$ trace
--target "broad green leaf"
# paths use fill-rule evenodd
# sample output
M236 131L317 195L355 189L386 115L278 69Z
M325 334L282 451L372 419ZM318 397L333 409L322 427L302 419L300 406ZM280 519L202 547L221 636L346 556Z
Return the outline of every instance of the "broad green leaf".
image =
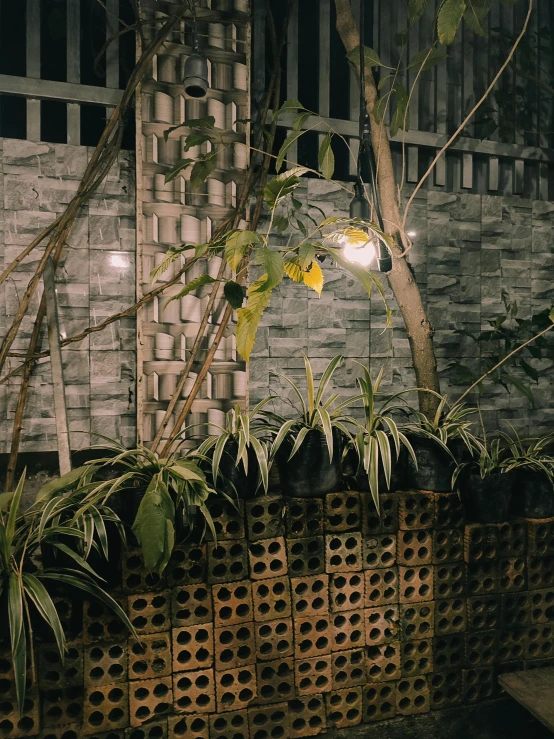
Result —
M402 49L406 46L409 38L409 29L405 29L401 31L394 34L394 43Z
M427 49L417 53L409 62L407 68L409 70L413 69L417 71L424 71L431 68L446 58L447 54L446 50L433 47L431 49Z
M295 131L286 138L281 147L278 153L275 164L275 170L279 173L282 167L285 160L286 155L289 150L302 134L302 131Z
M191 191L196 191L212 173L215 169L217 164L216 157L217 151L211 153L204 158L196 161L191 172L190 181Z
M0 493L0 513L5 513L9 511L10 505L13 498L14 494L15 493L11 492Z
M333 176L335 167L335 159L332 147L332 136L329 132L324 138L319 150L318 157L318 164L321 172L326 180L331 180Z
M233 309L237 309L241 307L243 303L244 298L244 294L243 287L237 283L230 280L225 283L224 289L224 293L225 297Z
M488 29L486 17L490 11L492 4L492 0L466 0L467 4L467 7L463 17L470 29L477 35L486 38L488 37Z
M165 486L157 474L149 485L139 507L133 527L133 531L142 549L146 570L162 573L170 557L173 545L172 532L175 514L173 504ZM171 528L167 527L167 522L171 523Z
M164 130L164 138L167 142L170 133L179 129L186 128L215 129L215 116L205 116L207 117L196 119L192 119Z
M297 100L292 98L285 101L281 107L273 114L272 120L275 121L281 114L289 112L296 110L305 110L304 106Z
M183 287L183 288L179 293L167 300L163 307L163 311L171 302L181 298L194 291L204 285L214 283L216 280L208 274L202 274Z
M86 465L74 469L66 474L47 483L41 488L37 494L35 503L36 502L42 501L51 497L65 492L74 486L74 485L90 468L90 466Z
M317 261L313 261L309 270L303 273L303 280L306 285L310 287L320 295L322 291L324 283L324 275Z
M395 88L396 98L396 108L392 117L390 127L390 132L391 136L395 136L400 128L408 132L409 128L409 122L408 103L409 99L407 91L402 84L397 83Z
M254 292L261 292L271 290L281 282L284 272L284 263L283 258L280 252L271 250L266 247L262 247L256 250L256 263L260 265L265 271L264 279L257 280L255 284L257 284L256 289L249 289L249 296Z
M378 86L378 90L381 91L387 82L388 80L392 78L392 75L386 75L379 80Z
M306 270L313 261L315 259L316 251L312 244L304 243L299 248L298 253L298 257L300 265L303 270Z
M256 232L245 230L235 230L229 234L225 242L224 255L229 266L233 271L237 270L243 258L247 252L249 247L255 244L262 242L262 236Z
M304 124L312 114L309 112L303 112L298 114L295 118L293 122L292 127L295 132L300 132Z
M304 279L304 274L297 258L296 257L291 259L285 260L284 265L284 269L285 273L288 277L294 281L299 283L303 283Z
M166 172L164 181L166 184L174 180L179 174L185 170L196 161L193 159L187 158L183 158L178 160L172 168Z
M259 290L260 286L267 280L265 275L253 283L248 290L248 302L246 307L238 309L237 314L238 318L236 330L236 348L240 355L247 361L254 345L258 326L264 311L270 301L272 291L267 289L262 291Z
M285 171L271 179L264 189L264 199L269 207L273 209L283 198L295 190L300 181L300 177L308 170L304 167L298 166Z
M365 63L366 67L373 67L384 66L382 61L381 61L377 52L372 48L365 46L364 51ZM359 64L360 54L360 47L358 45L347 54L348 59L355 64Z
M210 140L210 136L205 134L191 133L186 137L184 147L184 152L188 152L192 147L201 145L206 142Z
M428 4L428 0L409 0L408 5L408 19L411 26L422 16L426 9Z
M288 228L289 224L289 219L282 215L277 215L274 219L273 223L273 227L278 232L276 233L282 234Z
M459 26L466 8L466 4L465 0L445 0L439 11L437 21L437 30L440 43L444 45L450 45L454 40Z

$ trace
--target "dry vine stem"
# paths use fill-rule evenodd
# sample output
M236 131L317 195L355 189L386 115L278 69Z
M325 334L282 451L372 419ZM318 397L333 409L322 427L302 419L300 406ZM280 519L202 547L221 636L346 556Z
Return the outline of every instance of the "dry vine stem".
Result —
M24 256L19 255L1 275L4 280L30 251L41 243L48 235L52 234L44 253L19 305L16 315L0 347L0 373L4 365L10 349L41 278L47 258L52 255L55 265L58 262L66 239L81 205L85 203L96 190L107 175L119 152L123 128L123 117L131 101L139 83L148 69L151 61L173 28L178 24L188 8L188 2L182 2L175 10L142 54L131 74L121 99L107 124L87 166L76 193L65 211L54 223L49 225L23 252ZM12 487L19 444L19 439L32 364L26 364L30 368L25 373L20 389L11 447L9 468L6 482L8 491ZM35 322L32 339L39 334L45 311L39 309ZM28 349L37 349L30 344Z

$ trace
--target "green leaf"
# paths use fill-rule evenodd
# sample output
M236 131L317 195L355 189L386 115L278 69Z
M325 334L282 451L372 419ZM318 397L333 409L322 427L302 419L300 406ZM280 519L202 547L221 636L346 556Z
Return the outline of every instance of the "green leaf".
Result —
M140 504L133 527L133 531L142 549L146 570L155 571L161 574L170 558L174 543L174 526L175 514L174 505L165 485L157 474L150 483Z
M6 524L6 537L9 546L13 539L15 532L16 522L24 486L26 475L26 468L25 468L19 479L18 483L14 492L10 507Z
M23 573L22 578L22 583L25 591L33 602L38 611L42 617L51 628L54 635L60 656L64 656L66 642L65 637L58 613L50 596L43 584L35 576L28 573Z
M508 8L512 8L514 5L516 1L517 0L502 0L503 5Z
M293 121L292 127L294 132L301 132L302 128L304 124L312 114L309 112L303 112L298 114Z
M201 145L206 142L211 140L209 135L195 133L191 133L186 137L184 147L184 152L188 152L192 147Z
M208 274L202 274L183 287L181 291L167 300L163 307L163 311L172 301L178 300L202 286L208 284L213 284L216 280Z
M397 83L395 88L396 98L396 108L392 117L390 127L390 135L395 136L400 128L408 132L409 129L409 122L408 103L409 99L407 91L402 84Z
M454 40L459 26L466 8L466 4L465 0L445 0L438 13L437 26L438 35L440 43L444 45L450 45Z
M296 110L305 110L304 106L297 100L292 98L285 101L281 107L273 115L272 120L275 121L281 114L289 112Z
M278 234L282 234L288 228L289 224L289 220L285 216L281 215L277 215L274 219L273 223L273 227L274 227Z
M270 301L272 291L268 289L262 291L258 290L268 277L264 275L258 280L253 283L248 290L248 302L246 307L238 309L237 313L238 317L236 332L236 348L240 355L247 361L254 345L258 326L264 311Z
M160 275L164 274L168 270L171 265L179 256L182 252L179 250L170 248L166 254L162 262L152 269L150 273L150 277L151 283L155 283Z
M372 48L365 46L364 49L364 58L366 67L373 67L384 66L377 52ZM360 57L360 47L358 45L347 54L347 59L355 64L358 64Z
M300 181L300 177L308 170L304 167L298 166L285 171L277 176L273 177L271 181L267 184L264 190L264 199L269 207L273 209L281 200L296 189Z
M335 159L331 144L332 142L332 134L328 133L324 138L319 150L318 157L318 162L319 168L325 179L329 181L333 177L335 166Z
M519 363L522 368L527 375L536 382L540 381L539 380L539 374L537 370L526 362L524 359L519 359Z
M385 294L381 283L378 279L370 270L360 265L352 263L345 259L341 251L333 248L328 248L328 251L339 266L346 270L359 281L370 296L372 288L377 288L386 305Z
M409 62L407 68L409 70L414 69L424 71L431 68L446 58L447 54L446 50L433 47L431 49L427 49L417 53Z
M12 499L13 501L14 493L12 492L6 492L0 494L0 513L5 513L9 511L10 506Z
M554 307L549 313L548 317L550 321L554 323Z
M426 9L428 4L428 0L409 0L408 5L408 16L409 24L412 25L422 16Z
M488 37L488 29L486 19L486 17L490 10L492 5L492 0L467 0L467 7L463 17L468 26L477 35L486 38Z
M321 294L324 284L324 276L320 266L316 261L313 261L309 270L303 273L303 280L306 285L311 288L319 295Z
M224 290L224 294L226 299L233 309L237 309L241 307L243 303L244 298L244 294L243 287L237 283L230 280L225 283Z
M394 41L395 45L401 48L405 47L408 42L409 36L409 29L405 29L405 30L398 32L394 34Z
M288 151L304 132L300 131L295 131L286 138L281 147L279 151L276 159L275 166L276 172L280 172L281 169L285 160L285 157Z
M74 485L86 472L90 470L90 465L86 465L74 469L62 476L47 483L41 488L37 494L35 502L43 501L61 493L65 492L74 486Z
M197 190L213 172L216 167L216 156L217 152L212 152L201 160L197 160L193 167L191 172L190 183L191 189L193 192Z
M380 92L385 85L388 80L393 76L389 74L381 78L378 84L378 89Z
M194 159L187 158L183 158L178 160L172 168L166 172L164 181L166 184L172 181L183 171L187 169L190 165L194 163Z
M253 231L243 230L235 230L229 234L225 242L224 255L229 266L233 271L237 270L243 258L251 245L263 242L261 235Z
M376 121L379 125L383 120L386 108L390 93L387 94L379 98L375 104L373 108L373 114Z
M22 709L25 695L27 656L26 634L24 626L24 612L22 586L22 582L16 572L10 571L8 579L8 609L12 657L15 679L16 695L19 708Z
M164 130L164 138L167 142L170 133L179 129L186 128L215 129L215 116L205 116L207 117L196 119L192 119Z
M258 280L257 283L261 283L253 290L249 291L249 295L253 292L272 290L277 285L281 282L284 272L284 263L283 258L280 252L271 250L266 247L260 247L256 252L256 263L260 265L266 272L264 281Z
M297 257L285 260L284 265L284 269L285 273L289 278L298 283L303 283L303 272Z
M315 258L316 252L315 248L309 243L304 243L299 247L298 256L299 262L302 269L305 270L307 269Z

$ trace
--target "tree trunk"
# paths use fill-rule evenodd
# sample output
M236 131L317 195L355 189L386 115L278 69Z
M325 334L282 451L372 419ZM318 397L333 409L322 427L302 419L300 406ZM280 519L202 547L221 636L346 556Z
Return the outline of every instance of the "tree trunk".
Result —
M404 321L410 345L417 386L440 393L440 389L432 338L434 331L425 312L420 292L409 264L402 254L404 239L401 229L401 219L397 196L397 189L389 140L384 123L378 124L372 114L378 95L373 73L365 74L365 96L371 124L371 137L377 165L377 183L385 229L394 239L392 271L387 274L390 285ZM359 29L351 8L350 0L335 0L337 16L336 27L347 54L360 45ZM436 396L427 392L419 392L419 408L427 417L433 414L439 402ZM359 74L359 62L355 65Z

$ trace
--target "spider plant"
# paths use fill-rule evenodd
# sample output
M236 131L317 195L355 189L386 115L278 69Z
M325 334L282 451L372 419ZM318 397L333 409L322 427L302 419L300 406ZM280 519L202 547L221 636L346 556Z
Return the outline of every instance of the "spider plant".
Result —
M477 411L458 402L449 408L446 396L440 396L440 401L433 418L428 418L422 413L414 410L412 417L416 420L407 425L406 430L420 436L437 441L445 450L449 452L448 443L456 439L460 439L470 452L479 445L477 439L470 431L473 422L468 418Z
M258 472L251 493L255 493L261 484L266 494L268 490L269 465L267 444L264 438L268 435L267 424L258 417L258 413L272 399L268 397L259 402L251 412L242 411L239 405L227 412L226 417L225 427L218 427L222 432L218 435L212 435L201 444L198 450L198 455L202 457L211 457L211 468L214 485L217 486L219 477L225 477L232 487L237 488L230 477L237 479L237 475L229 474L228 465L222 464L225 457L232 459L233 466L244 472L243 478L240 482L243 486L248 486L249 466L251 471L253 460L257 463ZM240 495L242 491L236 488L235 492Z
M452 485L454 489L461 474L464 470L471 470L478 474L482 480L493 474L506 471L506 457L505 450L501 442L501 437L496 437L489 444L486 440L481 441L474 438L474 446L472 452L472 459L458 464L454 471L452 479Z
M368 370L363 364L363 374L357 380L361 393L359 397L363 402L364 412L364 424L358 424L359 429L355 437L355 446L360 464L368 477L370 491L377 511L379 511L379 465L383 471L387 489L390 489L393 460L393 453L390 440L393 439L395 459L398 460L402 445L407 450L417 467L416 455L410 442L393 418L394 414L406 414L408 410L407 405L398 401L402 392L386 398L379 406L376 401L384 371L384 366L380 371L374 383Z
M551 483L554 479L554 458L547 450L554 440L554 434L550 434L540 437L521 437L512 425L508 424L511 429L511 435L500 430L499 434L505 445L505 457L503 463L507 471L518 470L526 470L543 474Z
M25 695L28 657L33 655L31 618L34 610L52 631L61 657L66 651L66 640L60 620L47 586L52 582L76 588L104 602L125 624L132 634L137 635L124 612L114 599L97 584L95 573L87 562L75 551L61 542L61 538L71 537L82 539L85 535L83 531L57 522L57 514L48 509L49 505L39 501L22 515L18 515L25 478L25 471L20 479L14 492L5 494L1 497L0 524L0 592L5 593L17 700L21 711ZM44 542L61 549L74 561L76 567L47 569L40 564L40 550Z

